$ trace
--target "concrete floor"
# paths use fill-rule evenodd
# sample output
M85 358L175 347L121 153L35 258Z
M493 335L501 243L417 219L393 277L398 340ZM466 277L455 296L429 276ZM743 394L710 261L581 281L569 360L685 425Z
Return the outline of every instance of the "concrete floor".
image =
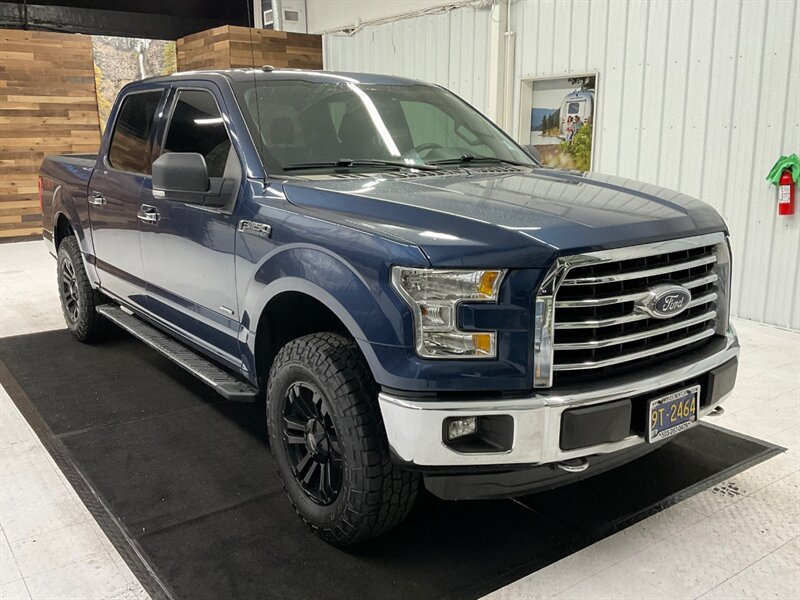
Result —
M714 423L787 447L789 451L524 578L488 596L494 600L550 598L800 598L800 334L735 319L743 347L737 388L725 405L726 413ZM0 598L146 599L144 591L39 442L6 393L0 390ZM55 285L55 262L47 253L42 242L0 244L0 338L64 327Z

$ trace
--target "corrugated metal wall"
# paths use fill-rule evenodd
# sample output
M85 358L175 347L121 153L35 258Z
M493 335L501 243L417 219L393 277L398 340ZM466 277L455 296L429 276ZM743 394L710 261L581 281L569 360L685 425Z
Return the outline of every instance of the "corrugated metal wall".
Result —
M645 2L570 0L548 1L528 0L512 3L512 21L518 36L515 67L518 98L520 78L583 71L599 71L599 82L594 170L666 186L705 200L717 208L729 224L735 256L733 314L800 330L800 217L776 217L776 192L763 180L775 160L781 155L800 151L800 16L797 1L678 0Z
M763 179L779 155L800 152L800 4L794 0L667 0L646 2L618 0L517 0L511 4L511 23L516 35L515 53L514 132L518 134L520 79L574 72L598 71L599 81L594 170L670 187L702 199L717 207L730 226L735 258L732 314L800 330L800 216L776 217L776 191ZM446 85L482 110L487 105L486 66L489 20L489 9L463 8L440 15L410 19L363 30L350 38L327 36L324 44L326 68L373 71L410 76Z
M350 37L329 34L324 36L323 51L325 69L336 70L379 73L415 78L445 86L464 98L481 110L485 110L487 102L487 63L489 40L490 8L466 7L444 13L402 20L376 26L367 27Z

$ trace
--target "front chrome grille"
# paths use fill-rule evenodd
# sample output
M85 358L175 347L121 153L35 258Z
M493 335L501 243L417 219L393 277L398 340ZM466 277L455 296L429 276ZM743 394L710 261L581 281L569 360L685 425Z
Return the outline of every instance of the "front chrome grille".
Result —
M537 361L535 379L536 387L546 387L563 378L608 374L617 369L643 365L649 360L659 360L671 352L700 345L716 334L724 334L727 324L727 295L730 261L727 243L722 233L563 258L551 270L537 297L536 344ZM686 309L673 317L657 318L642 308L654 287L666 284L677 284L690 291L691 297Z

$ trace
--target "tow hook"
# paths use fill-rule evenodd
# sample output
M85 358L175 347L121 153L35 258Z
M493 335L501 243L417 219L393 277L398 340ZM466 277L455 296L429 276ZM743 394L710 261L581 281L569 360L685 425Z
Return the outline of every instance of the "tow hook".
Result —
M569 473L576 473L585 471L589 467L589 463L588 459L582 457L580 458L576 458L560 462L556 464L557 468Z
M723 407L721 406L717 406L706 416L711 417L718 417L723 415L725 411Z

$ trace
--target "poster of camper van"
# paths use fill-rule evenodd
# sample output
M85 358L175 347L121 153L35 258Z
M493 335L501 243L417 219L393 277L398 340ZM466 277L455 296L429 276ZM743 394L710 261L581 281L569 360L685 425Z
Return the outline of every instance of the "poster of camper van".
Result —
M534 147L543 163L554 167L587 171L591 167L592 133L596 100L596 75L586 76L537 80L531 81L530 135L528 144Z

